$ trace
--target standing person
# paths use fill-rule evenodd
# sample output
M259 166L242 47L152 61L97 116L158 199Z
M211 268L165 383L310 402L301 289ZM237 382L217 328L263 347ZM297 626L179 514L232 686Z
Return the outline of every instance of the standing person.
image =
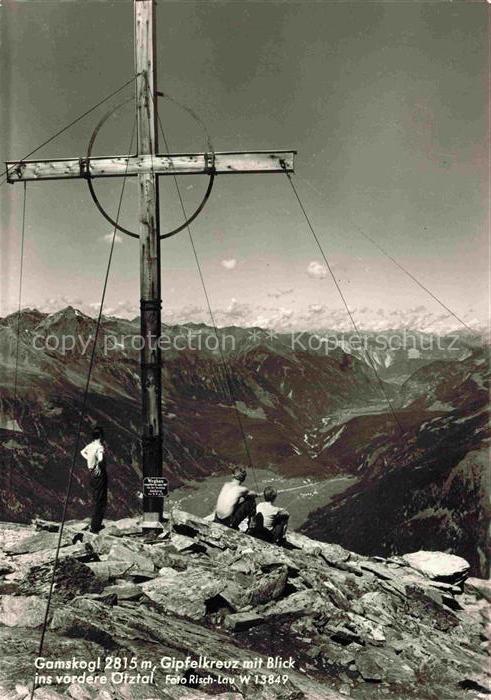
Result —
M103 527L102 523L107 503L107 477L105 457L104 434L102 428L96 427L92 432L92 441L81 450L81 455L86 459L88 468L91 474L90 482L90 486L93 496L93 513L91 522L90 531L97 534Z
M265 539L270 542L280 544L284 542L288 525L289 515L288 511L274 505L277 495L277 491L271 487L267 487L264 491L264 501L257 506L256 511L256 519L258 530L258 535L261 539Z
M234 529L238 529L240 524L244 519L248 518L250 523L252 516L254 516L256 509L255 499L259 494L242 485L248 473L242 467L234 471L233 480L224 484L219 494L216 505L215 512L215 521Z

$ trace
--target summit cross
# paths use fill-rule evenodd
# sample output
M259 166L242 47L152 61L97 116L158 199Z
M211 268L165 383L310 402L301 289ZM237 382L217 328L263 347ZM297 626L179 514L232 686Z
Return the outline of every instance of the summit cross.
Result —
M163 471L162 431L161 349L158 340L161 335L161 246L159 198L159 176L168 175L202 174L267 173L293 172L295 151L222 152L167 155L158 154L155 14L155 0L134 0L134 27L136 71L136 118L137 144L136 155L42 160L7 161L7 178L10 183L44 180L81 178L90 180L98 177L137 176L139 186L138 236L140 243L140 296L142 348L141 353L142 405L142 461L143 483L159 483ZM163 513L163 497L150 489L143 489L143 529L158 529Z

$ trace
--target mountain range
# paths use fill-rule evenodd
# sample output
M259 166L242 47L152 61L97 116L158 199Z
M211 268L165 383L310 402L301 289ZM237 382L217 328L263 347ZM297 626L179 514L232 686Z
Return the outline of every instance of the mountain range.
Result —
M215 321L222 327L234 325L242 328L261 327L285 333L307 329L311 332L328 329L351 333L354 326L344 307L334 307L328 303L313 303L303 306L295 296L294 288L271 291L264 304L258 305L232 298L225 306L215 306L213 313ZM441 335L458 334L466 324L465 333L484 334L489 331L486 313L471 307L460 309L459 318L445 310L434 310L420 303L408 308L390 308L391 297L387 294L387 306L380 308L364 305L350 306L350 312L358 328L370 333L407 330ZM166 305L165 318L170 325L186 325L190 323L208 324L210 320L208 309L198 301L196 303L174 307ZM88 303L79 298L59 297L45 300L37 306L46 314L50 314L70 305L89 315L94 315L99 309L99 302ZM133 300L123 299L106 309L108 315L130 319L139 314L139 305Z
M216 330L204 324L164 325L163 379L164 469L172 487L226 471L238 463L272 469L284 476L327 478L349 473L357 481L325 509L314 511L304 526L306 532L370 554L391 553L421 539L428 528L439 549L447 549L467 557L476 572L482 572L486 559L484 535L486 513L484 508L488 364L481 338L474 334L434 336L405 329L386 333L361 332L357 339L329 329L316 333L278 333L267 329L226 326ZM96 323L94 319L71 306L49 315L29 308L0 320L0 457L3 467L1 519L22 521L33 516L59 518L70 466L76 458L69 513L75 518L85 514L87 506L87 474L78 453L95 423L104 425L111 454L111 487L109 512L114 516L137 511L140 484L139 443L140 419L139 321L103 316L81 437L77 447L77 427Z

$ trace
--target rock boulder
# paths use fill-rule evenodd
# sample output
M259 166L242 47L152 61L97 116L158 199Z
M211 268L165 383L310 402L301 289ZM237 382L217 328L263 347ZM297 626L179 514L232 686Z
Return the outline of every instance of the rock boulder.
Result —
M461 583L466 579L470 569L470 565L465 559L448 553L421 550L417 552L407 554L402 557L412 568L433 580L454 584Z
M45 617L47 601L36 596L20 596L0 595L0 624L13 627L35 628L42 625Z

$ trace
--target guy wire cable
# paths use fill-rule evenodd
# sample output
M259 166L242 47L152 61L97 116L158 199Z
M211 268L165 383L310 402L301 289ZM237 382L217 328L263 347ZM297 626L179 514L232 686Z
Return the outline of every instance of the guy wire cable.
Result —
M337 290L344 305L348 316L358 336L361 341L361 335L358 328L345 297L329 263L319 239L315 232L312 224L292 179L291 175L285 168L285 173L287 177L310 230ZM370 365L375 375L380 388L394 420L400 431L401 435L405 432L394 409L383 384L370 353L367 347L366 354Z
M136 75L129 80L116 90L102 99L82 114L66 125L37 147L25 156L19 162L24 161L45 146L50 143L63 133L81 120L104 103L116 95L133 82L135 81L138 76ZM0 175L1 178L9 173L9 168L6 168ZM6 178L0 182L0 186L6 182L7 182L7 178ZM12 170L14 166L11 166L10 170Z
M114 228L110 251L104 281L96 327L83 396L71 465L57 543L46 608L39 647L38 656L42 656L44 642L55 581L56 569L59 557L68 505L81 435L83 422L85 415L91 378L96 352L98 337L102 319L102 315L107 288L116 237L116 228ZM118 221L121 211L127 175L128 163L123 177L123 181L118 205L117 216ZM33 700L37 685L34 679L30 700ZM135 132L136 122L132 131L129 153L131 151Z
M191 230L188 224L187 229L192 250L203 290L209 314L217 342L225 378L231 402L234 408L237 422L240 431L249 468L251 469L256 489L259 489L256 474L243 423L238 409L229 368L221 344L217 326L205 282L204 277ZM185 207L176 176L173 176L183 216L187 218ZM156 110L158 122L167 152L170 153L169 147L158 110ZM207 129L206 131L210 143Z
M464 327L472 333L476 332L435 294L427 287L412 273L386 250L373 238L368 234L354 221L349 221L350 224L365 238L369 241L385 256L411 279L422 289L429 295ZM304 182L315 192L320 196L323 196L321 192L304 177L298 176Z
M12 412L13 420L15 420L15 405L17 400L18 380L19 350L20 352L20 328L21 306L23 283L24 255L25 229L26 217L27 183L24 181L23 194L22 217L21 240L20 263L17 315L16 340L16 347L14 377L13 402L13 408ZM7 493L10 494L12 489L12 472L14 457L14 450L12 450L10 455L8 475L8 486ZM15 423L12 428L15 429Z

